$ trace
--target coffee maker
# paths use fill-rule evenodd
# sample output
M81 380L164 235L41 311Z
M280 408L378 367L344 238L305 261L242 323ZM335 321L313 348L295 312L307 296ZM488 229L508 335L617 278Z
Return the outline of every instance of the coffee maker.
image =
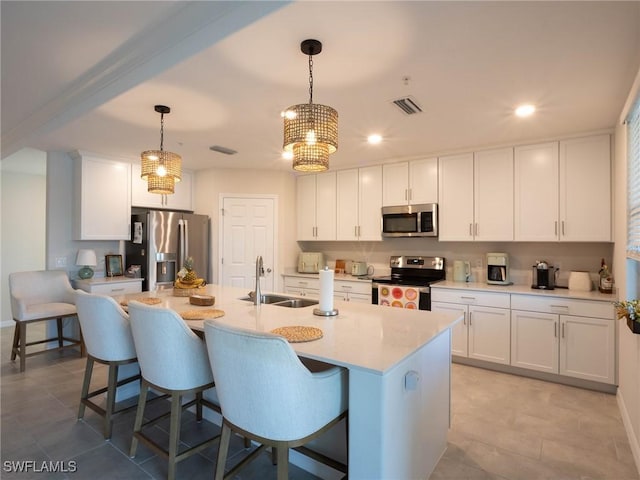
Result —
M537 289L553 290L555 287L555 277L558 270L552 266L551 266L545 261L537 261L533 267L532 278L532 288Z
M486 257L487 261L487 284L506 285L510 285L511 283L509 277L509 258L507 253L487 253Z

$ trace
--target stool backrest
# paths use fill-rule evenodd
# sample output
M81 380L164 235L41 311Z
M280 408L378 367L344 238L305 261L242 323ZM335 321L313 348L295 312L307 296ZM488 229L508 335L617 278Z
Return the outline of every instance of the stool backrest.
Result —
M38 304L59 303L65 303L74 304L75 300L76 292L71 285L66 272L57 270L41 270L43 271L15 272L9 275L9 282L12 311L14 318L19 320L24 318L24 311L25 307Z
M206 348L203 341L186 325L185 321L172 310L155 306L150 306L131 300L128 307L134 341L143 378L154 385L171 390L189 390L213 382L213 378Z
M122 361L136 358L136 352L128 315L112 297L94 294L83 293L77 293L76 304L78 316L87 352L94 357L106 361Z
M346 376L340 378L333 374L312 373L302 363L285 338L268 333L250 331L231 327L218 321L207 320L205 324L206 341L219 399L223 416L236 426L260 436L275 440L290 440L303 438L320 428L346 408Z

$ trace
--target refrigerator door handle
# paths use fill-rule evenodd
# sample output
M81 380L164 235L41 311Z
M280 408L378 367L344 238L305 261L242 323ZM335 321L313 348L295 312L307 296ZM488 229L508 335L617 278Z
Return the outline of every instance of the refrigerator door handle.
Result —
M178 261L177 270L182 269L184 264L185 258L185 235L184 233L185 229L184 220L180 219L178 222Z
M182 232L183 236L182 240L183 240L182 246L183 250L183 263L189 256L189 227L188 220L183 220L183 228Z

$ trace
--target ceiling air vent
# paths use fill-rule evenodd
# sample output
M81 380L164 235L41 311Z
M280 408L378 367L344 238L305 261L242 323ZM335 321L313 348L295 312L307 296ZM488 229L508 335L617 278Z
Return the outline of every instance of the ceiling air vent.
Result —
M394 104L406 114L410 115L422 112L422 109L412 97L408 96L409 97L404 97L393 101Z
M213 151L228 155L233 155L237 153L237 151L229 148L217 145L214 145L209 147L210 150Z

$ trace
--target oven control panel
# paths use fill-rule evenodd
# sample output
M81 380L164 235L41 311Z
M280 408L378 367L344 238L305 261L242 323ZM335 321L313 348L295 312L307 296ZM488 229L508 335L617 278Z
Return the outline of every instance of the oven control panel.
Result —
M410 256L391 256L390 261L390 268L412 268L421 269L444 270L444 257Z

